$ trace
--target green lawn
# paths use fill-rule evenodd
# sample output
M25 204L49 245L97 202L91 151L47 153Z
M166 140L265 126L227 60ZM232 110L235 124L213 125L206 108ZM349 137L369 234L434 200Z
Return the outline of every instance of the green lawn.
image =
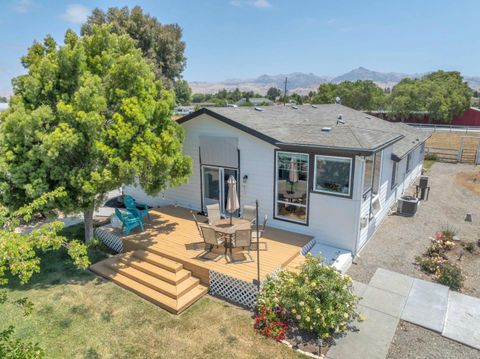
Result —
M424 160L423 167L425 170L429 170L436 161L432 160Z
M13 323L16 327L16 336L39 343L45 350L48 358L300 358L298 354L272 340L260 337L253 332L251 313L211 297L207 295L181 315L174 316L110 282L106 281L87 271L78 270L71 264L64 250L56 253L48 253L42 257L42 271L33 277L29 284L22 286L13 280L7 287L11 298L28 297L35 305L33 313L24 318L20 309L10 304L0 306L0 330ZM71 237L83 237L82 226L75 226L65 232ZM91 262L100 260L106 255L98 249L90 251Z

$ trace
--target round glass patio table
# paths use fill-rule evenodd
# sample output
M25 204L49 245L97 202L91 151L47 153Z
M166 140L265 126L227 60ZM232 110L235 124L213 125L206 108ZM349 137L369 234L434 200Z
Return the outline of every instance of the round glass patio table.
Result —
M242 230L251 229L249 220L233 217L232 220L232 225L230 225L230 218L222 219L214 222L211 226L215 231L227 236L231 236L238 230Z

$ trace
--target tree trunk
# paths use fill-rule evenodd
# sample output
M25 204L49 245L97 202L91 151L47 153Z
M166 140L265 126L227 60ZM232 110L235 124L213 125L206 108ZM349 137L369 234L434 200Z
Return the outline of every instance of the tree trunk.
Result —
M93 218L94 210L92 207L91 209L85 210L84 213L84 219L85 239L85 243L88 244L90 243L94 236L93 225Z

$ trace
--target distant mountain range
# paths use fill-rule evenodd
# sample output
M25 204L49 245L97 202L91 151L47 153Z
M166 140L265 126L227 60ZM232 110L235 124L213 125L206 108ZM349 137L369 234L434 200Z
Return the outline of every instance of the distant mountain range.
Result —
M359 67L337 77L325 76L319 76L312 73L306 73L296 72L288 74L269 75L265 74L253 79L230 79L219 83L201 82L190 82L193 93L214 93L224 88L231 89L239 88L243 91L254 91L261 94L265 94L270 87L277 87L283 90L284 86L285 77L288 77L287 87L288 91L306 95L309 91L316 90L319 84L326 83L338 83L344 81L371 80L381 87L384 88L392 87L404 78L417 78L424 74L409 74L393 72L379 72L370 70L363 67ZM480 77L463 76L471 88L476 90L480 89Z

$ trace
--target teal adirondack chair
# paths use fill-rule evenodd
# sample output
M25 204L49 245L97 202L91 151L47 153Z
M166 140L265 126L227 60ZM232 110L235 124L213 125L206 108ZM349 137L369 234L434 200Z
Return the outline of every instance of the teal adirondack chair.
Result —
M137 217L143 222L143 217L147 216L148 220L152 220L151 219L150 215L148 211L148 206L145 204L138 204L134 199L134 198L128 195L124 195L124 204L128 211L132 213Z
M125 231L125 235L129 235L130 231L136 227L140 227L143 232L144 230L143 223L141 219L134 215L130 215L129 213L123 213L119 210L115 208L115 213L116 215L122 223L121 232Z

